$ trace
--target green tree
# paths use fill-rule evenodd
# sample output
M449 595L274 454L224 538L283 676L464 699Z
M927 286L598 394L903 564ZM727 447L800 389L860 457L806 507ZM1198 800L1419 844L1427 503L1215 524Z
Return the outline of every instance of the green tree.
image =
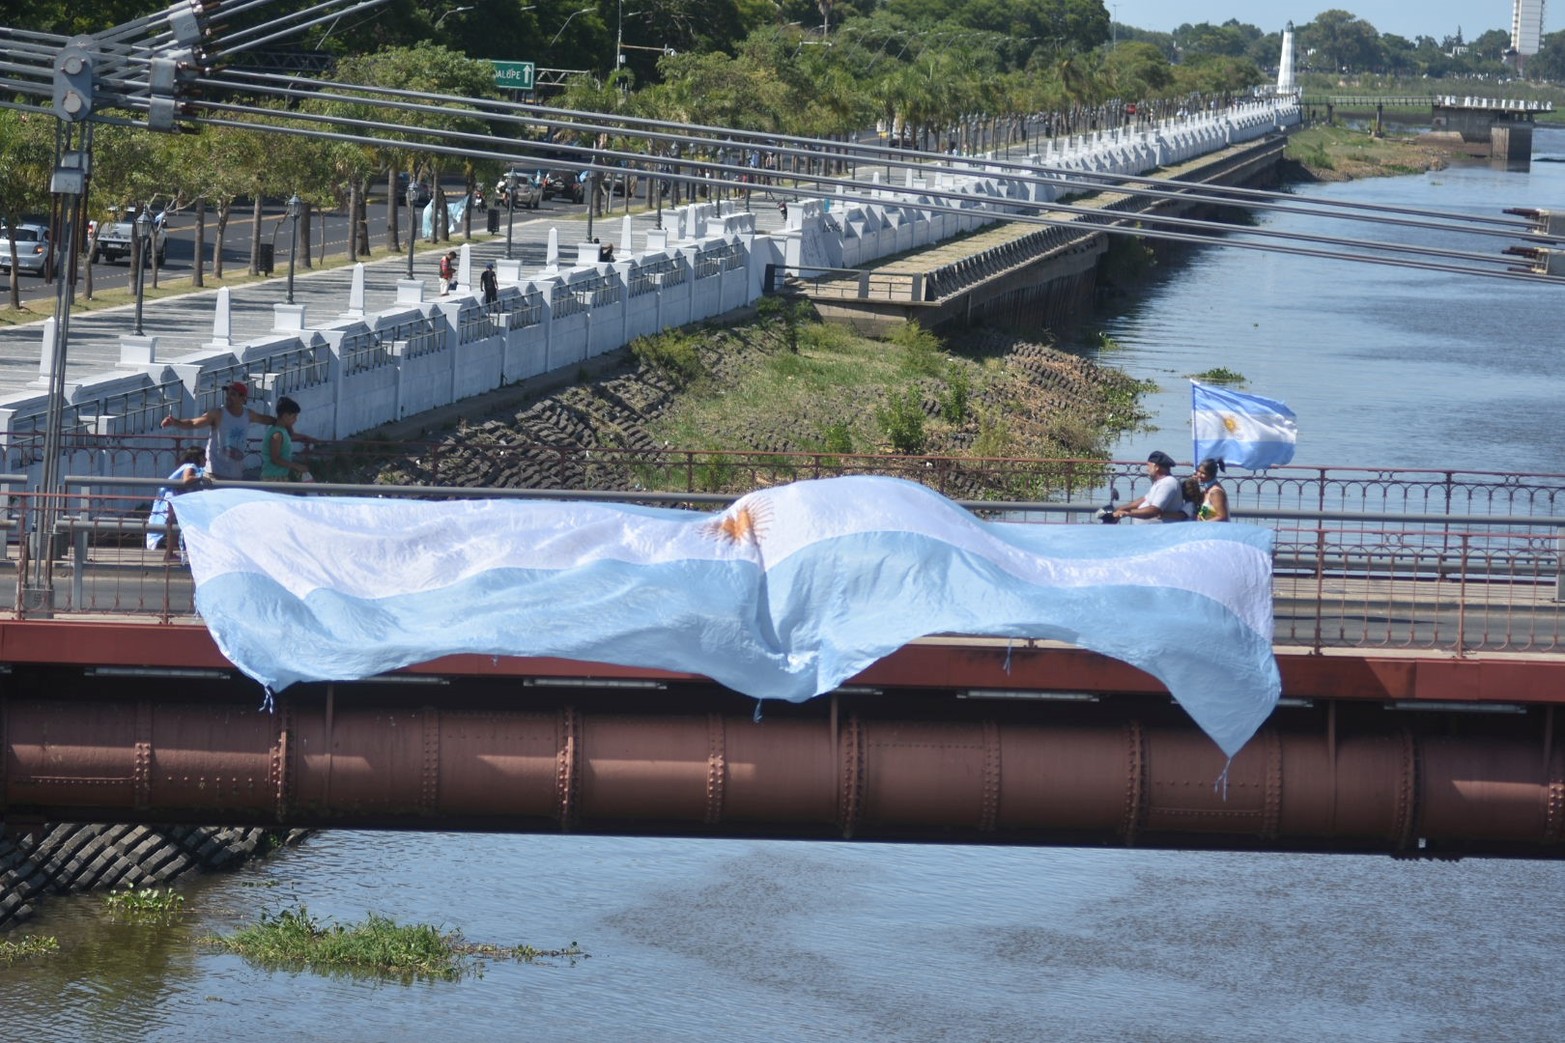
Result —
M14 227L25 220L43 218L49 211L49 181L53 165L54 119L36 114L0 108L0 213L7 227ZM16 240L10 240L10 282L11 308L21 308Z
M1320 13L1299 31L1299 36L1305 47L1314 50L1311 67L1330 72L1348 72L1369 70L1381 66L1381 52L1379 34L1371 24L1345 10L1331 9Z
M405 133L382 135L408 142L408 148L387 165L388 227L393 229L398 198L394 167L408 171L410 179L424 174L434 191L434 239L449 239L449 230L445 225L446 204L440 185L441 172L453 162L446 153L427 147L432 144L451 145L450 133L487 136L494 132L487 122L468 113L461 102L443 100L442 95L463 98L492 98L498 94L493 81L493 66L487 61L474 60L440 45L422 42L410 47L395 47L340 62L335 79L350 83L407 90L424 95L422 102L448 111L432 113L397 110L396 121L415 129Z

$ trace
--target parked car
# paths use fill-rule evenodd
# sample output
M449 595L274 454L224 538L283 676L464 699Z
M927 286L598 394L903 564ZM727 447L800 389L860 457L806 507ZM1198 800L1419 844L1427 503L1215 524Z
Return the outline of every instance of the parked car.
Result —
M112 262L124 257L128 262L134 251L136 209L130 208L116 221L106 224L99 232L89 261L96 264L100 259ZM149 266L155 253L158 266L165 264L167 240L167 212L152 214L151 248L142 262Z
M17 269L21 272L26 272L45 277L52 274L52 267L56 259L48 227L41 224L17 224L14 230L0 226L0 271L9 274L12 262L12 250L14 242Z

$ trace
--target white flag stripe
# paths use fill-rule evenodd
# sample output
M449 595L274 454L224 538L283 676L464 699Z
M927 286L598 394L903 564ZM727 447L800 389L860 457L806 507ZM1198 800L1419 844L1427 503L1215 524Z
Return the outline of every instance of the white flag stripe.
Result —
M1066 588L1106 584L1177 588L1224 602L1232 583L1228 573L1206 567L1215 552L1250 575L1269 574L1270 562L1258 548L1193 539L1175 546L1088 559L1053 556L1000 539L963 509L916 483L876 482L874 496L853 512L840 511L840 489L831 482L803 482L749 494L720 515L704 516L682 511L628 514L613 505L568 501L402 501L390 526L385 500L261 495L222 511L206 530L192 525L186 539L197 552L199 583L236 571L267 575L301 600L320 589L370 601L444 589L493 570L558 571L609 561L646 566L692 561L746 562L761 573L824 541L868 533L898 533L922 536L979 557L1028 584ZM713 535L719 520L742 514L755 517L753 539L731 540ZM1253 631L1271 635L1270 604L1258 615L1245 605L1230 605ZM231 496L217 490L185 495L180 503L187 515L201 498ZM774 525L767 521L781 516L800 524Z

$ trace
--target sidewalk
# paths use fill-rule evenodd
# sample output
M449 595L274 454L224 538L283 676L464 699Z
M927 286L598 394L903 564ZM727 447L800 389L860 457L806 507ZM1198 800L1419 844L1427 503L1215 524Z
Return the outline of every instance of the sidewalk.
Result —
M217 289L206 288L143 303L143 333L158 338L157 357L164 362L201 349L211 341ZM133 331L134 304L97 311L73 313L70 320L66 373L67 383L81 382L90 376L115 371L120 360L120 336ZM513 257L521 260L524 278L543 269L550 228L558 228L561 265L573 264L578 236L586 237L586 214L535 216L533 211L517 211L513 231ZM286 301L286 262L269 279L230 288L231 340L237 346L274 332L274 306ZM45 324L41 321L0 329L0 397L43 390L39 380ZM295 269L294 300L306 307L306 325L328 325L347 309L354 265L324 270ZM505 221L497 237L476 231L471 242L457 234L447 243L415 247L414 273L425 285L425 300L439 300L436 280L438 257L448 249L470 247L473 288L486 262L504 259L506 252ZM365 262L365 312L372 314L395 306L397 281L407 278L406 253ZM592 236L615 245L619 257L629 256L620 246L625 214L615 213L593 220ZM753 203L759 229L768 232L782 226L774 204L757 198ZM658 212L631 213L634 246L641 247L646 232L657 227Z

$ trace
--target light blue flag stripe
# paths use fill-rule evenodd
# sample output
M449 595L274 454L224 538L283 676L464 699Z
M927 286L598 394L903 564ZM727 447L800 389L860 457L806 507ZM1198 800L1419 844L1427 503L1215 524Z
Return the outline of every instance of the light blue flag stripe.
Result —
M699 673L749 696L800 701L829 691L913 638L939 633L1061 640L1129 662L1155 676L1227 754L1235 753L1269 715L1281 688L1271 644L1270 531L1240 525L1074 526L983 522L923 486L895 479L858 477L799 483L752 493L718 515L565 501L423 501L291 496L248 490L213 490L184 495L177 506L197 585L196 603L222 651L237 667L275 691L299 681L359 679L452 653L546 656Z
M1297 439L1296 417L1292 410L1280 401L1192 382L1192 415L1193 461L1211 458L1251 469L1258 469L1289 463L1293 460Z

